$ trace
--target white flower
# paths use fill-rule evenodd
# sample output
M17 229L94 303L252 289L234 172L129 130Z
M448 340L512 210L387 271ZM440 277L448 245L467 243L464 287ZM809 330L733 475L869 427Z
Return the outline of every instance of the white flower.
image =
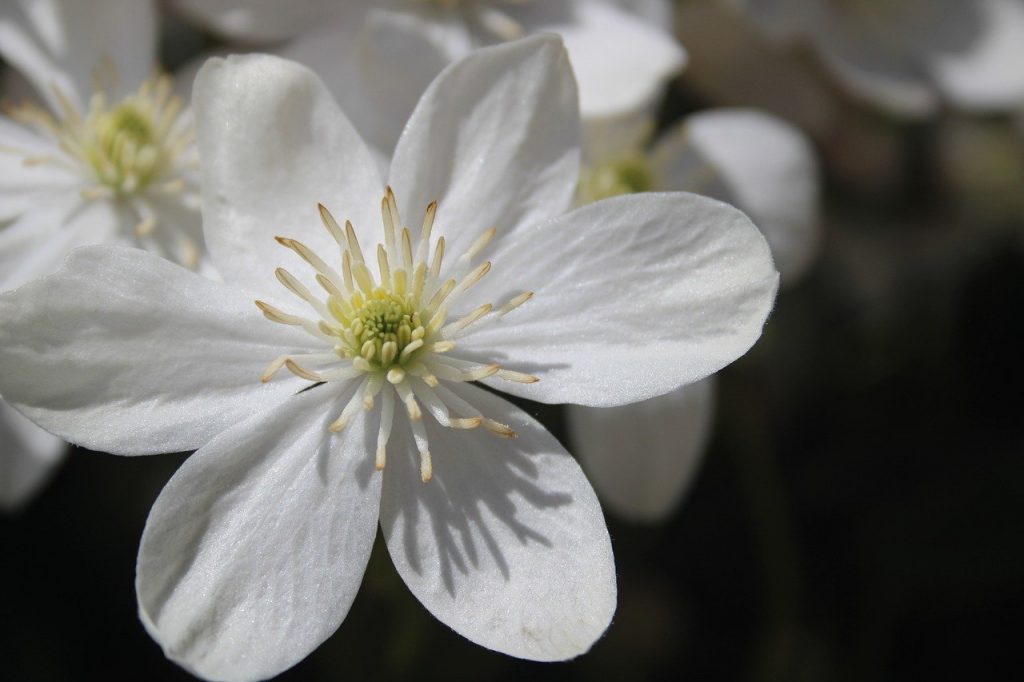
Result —
M127 13L121 0L28 0L0 5L0 54L32 84L45 104L31 102L6 108L0 119L0 292L55 271L73 247L106 241L141 246L194 267L200 256L198 196L194 175L195 156L188 117L167 76L153 76L157 25L154 5L138 1ZM28 433L29 426L19 426L20 437L0 440L0 486L9 504L22 503L39 487L28 480L41 481L64 450L47 433Z
M852 91L898 114L921 117L936 112L942 98L962 109L986 112L1013 109L1024 105L1024 3L1020 0L887 0L883 2L851 2L847 0L736 0L769 33L784 40L803 39L811 44L836 76Z
M746 212L766 237L784 285L798 282L815 260L820 244L820 181L815 152L808 138L797 128L776 117L755 110L719 108L695 113L661 135L648 151L645 146L654 122L644 116L630 117L615 122L590 124L586 137L586 152L577 201L583 204L599 199L637 191L690 191L729 202Z
M156 13L152 2L136 3L128 13L119 0L84 3L71 0L7 2L0 13L0 54L25 76L45 102L45 106L31 102L8 108L0 123L0 223L6 223L0 230L0 292L55 270L74 246L104 242L141 246L194 268L200 255L196 159L189 117L168 76L152 75L155 67Z
M301 0L285 3L256 0L178 0L183 10L220 32L238 39L257 42L299 38L281 49L280 55L305 63L322 76L361 134L386 157L390 156L405 121L424 89L444 66L478 47L536 33L557 33L564 39L578 80L582 114L585 119L615 117L646 107L659 96L666 81L683 69L687 55L670 33L671 6L667 0L350 0Z
M590 127L586 160L577 199L582 203L631 192L657 190L693 191L728 201L747 212L769 243L784 285L798 282L815 259L820 239L818 170L812 146L798 129L774 117L754 110L718 109L693 114L658 139L649 152L643 147L653 123L641 118ZM631 521L656 522L675 509L697 472L711 430L714 408L714 383L711 378L635 404L602 408L570 405L566 418L574 448L603 502L618 515ZM633 451L629 458L621 455L627 447Z
M482 50L448 67L428 88L397 145L387 193L368 150L314 73L296 64L265 55L209 62L195 84L196 119L202 153L205 230L212 258L226 283L211 282L157 258L108 247L77 250L59 274L0 298L0 389L20 411L51 430L100 451L137 454L198 448L169 482L152 508L140 548L136 585L143 621L170 657L204 678L253 679L275 675L303 658L341 624L358 589L379 523L399 575L431 613L467 638L496 651L537 660L566 659L586 651L607 626L615 606L614 568L607 531L595 496L575 461L533 418L504 400L471 384L475 380L540 401L612 405L648 398L705 376L742 354L758 338L778 280L764 239L741 213L715 201L680 193L617 198L568 213L577 180L579 124L575 83L559 39L547 35ZM318 203L352 222L341 228Z

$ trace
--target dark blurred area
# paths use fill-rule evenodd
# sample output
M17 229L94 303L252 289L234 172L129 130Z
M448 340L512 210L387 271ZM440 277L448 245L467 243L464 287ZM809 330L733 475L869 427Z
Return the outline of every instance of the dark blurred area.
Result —
M362 590L338 632L280 680L391 679L662 679L766 681L1004 679L1017 668L1019 632L1024 631L1024 428L1021 421L1024 335L1024 188L1015 174L1024 163L1024 144L1008 116L969 117L945 111L930 120L911 122L890 118L832 92L844 122L813 131L825 177L823 253L806 279L782 291L763 337L747 356L721 372L714 435L697 479L679 509L662 526L634 526L608 518L619 574L619 604L614 623L589 654L562 665L530 663L487 651L450 631L422 608L399 579L379 538ZM7 585L0 607L1 678L12 680L193 679L165 657L137 619L133 583L138 542L151 504L185 455L125 459L76 449L40 496L16 515L0 515L0 581ZM719 103L696 77L674 82L661 123ZM564 443L565 428L559 407L527 405Z

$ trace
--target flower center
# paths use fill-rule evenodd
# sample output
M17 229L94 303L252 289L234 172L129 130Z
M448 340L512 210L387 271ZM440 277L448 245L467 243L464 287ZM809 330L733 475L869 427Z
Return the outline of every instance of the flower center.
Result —
M165 75L157 75L145 80L136 92L111 105L105 87L98 84L85 113L62 91L55 91L60 105L57 116L31 102L10 109L8 113L15 119L54 141L60 153L44 156L23 155L26 166L43 164L59 166L83 175L96 184L82 193L87 198L134 196L159 184L158 189L168 192L180 191L184 157L191 151L194 141L191 125L182 114L183 103L172 91L171 79ZM111 80L117 79L110 64L106 68Z
M649 160L641 151L609 161L581 169L577 193L579 206L585 204L619 195L650 191L654 188L654 177Z
M451 312L461 309L463 297L492 269L489 261L473 267L472 261L496 235L492 228L483 234L448 268L444 267L445 241L441 236L431 248L431 235L438 203L428 205L419 239L415 246L409 228L402 227L395 198L389 187L382 204L385 243L376 245L377 275L368 266L351 222L342 228L325 207L319 206L322 222L341 250L340 272L299 241L282 237L275 238L314 269L316 279L326 296L317 296L283 267L275 272L280 283L314 310L318 319L288 313L260 300L255 303L271 321L301 327L325 347L320 351L279 356L268 366L261 379L268 382L282 367L302 378L319 383L361 381L357 389L330 429L341 431L360 408L373 410L377 396L383 396L376 463L379 470L384 467L395 399L405 404L421 459L421 475L424 481L431 479L432 469L426 431L421 422L424 407L440 425L461 430L482 426L498 437L516 436L508 426L489 419L444 385L494 377L532 384L538 377L501 368L498 364L458 358L457 340L487 324L493 324L531 298L530 291L519 295L497 308L486 302L450 321Z

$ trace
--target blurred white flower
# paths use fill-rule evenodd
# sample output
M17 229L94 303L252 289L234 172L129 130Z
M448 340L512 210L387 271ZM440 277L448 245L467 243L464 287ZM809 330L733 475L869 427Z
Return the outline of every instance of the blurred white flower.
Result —
M767 239L784 285L797 282L813 262L820 242L818 169L812 145L798 129L770 115L752 110L720 109L693 114L657 140L649 152L644 145L654 124L649 119L635 118L591 127L577 201L583 203L631 192L656 191L692 191L727 201L746 211ZM603 502L620 517L631 521L656 522L674 510L697 473L711 429L714 399L713 382L711 378L632 405L602 408L570 406L566 417L574 448Z
M984 112L1011 110L1024 104L1024 0L898 0L851 2L847 0L732 0L745 8L754 21L776 38L787 41L800 39L811 44L834 74L850 91L902 116L926 116L936 111L942 98L961 109Z
M227 36L252 43L299 38L277 50L280 55L306 64L321 76L362 135L385 157L390 157L404 123L424 89L444 66L478 47L536 33L557 33L564 39L579 85L581 112L584 119L617 116L647 107L659 97L666 81L683 69L687 55L671 34L671 3L667 0L337 0L299 0L285 3L260 0L177 0L183 11Z
M759 335L779 281L763 238L741 213L717 201L682 193L617 198L569 212L577 180L580 130L574 79L560 40L543 36L478 51L448 67L426 91L397 145L386 195L370 153L316 75L295 63L265 56L213 61L201 72L195 87L207 243L226 284L212 282L151 256L107 247L78 250L58 274L0 298L0 390L27 416L76 442L121 455L199 448L165 487L147 520L136 572L142 620L170 657L204 678L251 679L273 676L302 659L340 625L357 591L379 523L397 572L430 612L468 639L500 652L537 660L566 659L586 651L612 618L616 589L609 539L596 497L576 462L530 415L470 382L481 381L522 397L609 406L649 398L709 375L747 350ZM419 237L401 221L426 214ZM340 228L318 202L352 220Z
M13 511L27 502L46 481L63 454L66 445L63 440L41 429L4 403L0 401L0 445L3 449L0 453L0 510Z
M0 12L0 54L32 84L46 105L30 102L8 107L0 121L0 254L0 290L7 290L55 270L74 246L104 242L140 246L194 268L200 255L196 156L189 117L168 76L155 75L156 12L152 2L139 2L127 13L119 0L84 3L70 0L27 0L4 3Z
M755 110L721 108L695 113L664 133L647 149L654 121L644 116L629 117L613 122L593 123L587 127L584 164L577 199L580 205L611 196L644 191L690 191L726 201L746 212L766 237L784 285L797 283L814 261L820 245L820 175L812 143L799 129L776 117Z
M40 101L6 106L0 120L0 292L55 271L72 248L102 242L137 245L194 267L198 261L200 226L191 123L180 99L173 93L169 77L155 75L156 10L152 2L135 2L129 12L121 0L20 0L0 4L0 55L36 89ZM46 433L30 433L20 426L21 437L0 440L0 486L9 505L19 504L39 488L27 482L28 471L39 481L62 451Z

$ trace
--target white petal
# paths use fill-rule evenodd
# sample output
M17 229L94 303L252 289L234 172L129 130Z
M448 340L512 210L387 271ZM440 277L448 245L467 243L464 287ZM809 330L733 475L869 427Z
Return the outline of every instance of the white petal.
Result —
M439 201L435 233L445 235L448 252L457 257L485 230L497 227L497 242L513 239L516 232L543 219L562 213L571 203L578 174L580 132L574 80L561 42L553 36L539 36L480 50L446 68L429 87L414 112L398 144L392 163L390 182L401 205L403 216L414 228L430 201Z
M411 15L389 12L372 12L356 42L356 50L352 57L359 72L364 123L356 122L361 132L372 125L370 141L390 157L405 126L421 97L435 77L450 63L451 59L426 31L431 25ZM345 100L340 100L347 114L349 108Z
M616 599L614 564L608 535L597 498L576 462L540 424L511 404L474 386L456 388L461 396L488 416L509 425L519 434L517 439L498 439L481 429L454 432L426 419L433 460L433 480L422 483L418 460L406 422L396 423L385 476L380 521L394 563L407 585L433 615L475 643L514 656L536 660L562 660L584 653L609 625Z
M0 54L23 73L33 84L39 93L56 108L58 103L53 93L54 85L80 104L87 102L92 91L92 73L108 57L117 68L122 89L114 93L116 97L135 88L147 77L155 62L156 20L156 5L149 0L132 3L131 11L125 11L124 0L39 0L5 3L0 7Z
M977 20L980 24L972 43L957 52L940 52L931 56L931 66L935 77L943 90L954 103L963 108L982 111L1020 108L1024 107L1024 4L1018 0L980 0L977 4Z
M80 177L62 168L49 164L28 164L24 163L25 157L64 156L55 144L32 131L13 122L5 116L0 116L0 223L10 220L32 207L44 204L42 195L55 190L64 191L71 195L77 195Z
M729 190L727 195L720 195L697 186L678 185L663 188L696 192L734 203L748 214L766 237L784 284L797 282L816 257L820 244L820 189L818 168L814 151L809 139L797 128L775 117L755 110L719 109L699 113L687 118L677 139L685 140L695 153L709 165Z
M57 463L62 459L66 446L63 440L41 429L0 400L0 509L11 510L27 503L49 477Z
M139 552L136 584L141 618L152 636L160 643L168 657L205 679L252 680L273 677L301 660L336 630L344 618L358 590L376 533L381 477L374 469L363 419L357 419L341 434L332 434L327 428L339 400L323 395L332 389L321 386L289 399L270 412L243 421L193 454L163 489L148 518Z
M337 17L343 18L348 22L357 23L361 20L355 10L364 10L368 3L355 0L290 0L286 3L276 0L176 0L175 4L186 14L221 35L250 42L270 42L292 38L321 24L326 20Z
M685 67L686 53L680 44L664 29L659 28L612 5L588 0L576 0L572 5L571 16L536 23L527 19L529 30L533 32L553 32L563 37L579 85L580 109L584 118L601 118L621 115L641 108L660 96L664 84Z
M195 449L234 423L277 402L305 384L283 377L262 385L259 378L267 364L281 354L301 349L306 341L301 333L264 319L247 295L139 250L117 247L87 247L73 252L60 272L0 297L0 393L20 411L47 430L92 449L122 454L145 454Z
M31 280L56 272L70 251L77 247L119 240L122 217L116 206L106 201L82 203L76 192L56 194L52 191L40 196L39 205L28 210L8 226L0 230L0 291L11 290Z
M204 231L213 262L226 281L233 281L266 297L277 297L282 290L272 274L277 266L295 267L299 260L272 239L277 235L296 238L326 258L338 249L321 223L317 203L323 203L340 222L351 218L363 243L374 244L381 232L380 201L384 191L373 157L316 75L302 65L272 56L253 55L210 60L196 79L193 98L199 149L202 161Z
M683 193L625 195L591 204L540 226L492 258L506 292L535 291L533 298L497 322L459 339L456 351L541 377L538 383L520 384L494 379L484 380L506 392L544 402L612 406L657 396L713 373L743 354L756 341L774 300L778 281L767 243L747 217L733 207L705 197ZM480 296L497 293L497 282L485 288L483 280Z
M608 408L598 408L569 405L567 413L568 426L573 448L606 508L625 519L638 522L656 522L662 520L677 506L696 475L712 425L714 402L713 378L709 378L661 396L633 404Z

